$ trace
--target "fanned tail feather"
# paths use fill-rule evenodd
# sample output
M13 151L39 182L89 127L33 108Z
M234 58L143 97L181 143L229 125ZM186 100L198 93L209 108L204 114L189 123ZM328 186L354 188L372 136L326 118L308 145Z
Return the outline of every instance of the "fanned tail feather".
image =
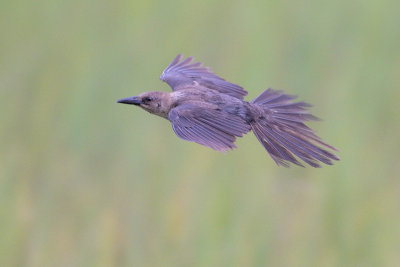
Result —
M278 165L282 165L288 167L290 163L303 166L296 158L296 156L308 164L313 167L320 167L319 161L328 165L333 165L333 160L339 160L339 158L327 149L338 151L333 147L323 142L304 122L312 120L318 120L318 118L310 114L307 109L312 106L304 102L292 102L297 96L287 95L277 90L267 89L250 103L261 107L262 114L251 123L252 129L257 138Z

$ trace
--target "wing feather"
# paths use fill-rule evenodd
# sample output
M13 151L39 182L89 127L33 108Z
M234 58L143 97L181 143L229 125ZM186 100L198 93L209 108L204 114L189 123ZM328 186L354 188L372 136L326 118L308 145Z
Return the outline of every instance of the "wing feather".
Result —
M173 108L170 112L168 117L176 134L181 138L185 140L194 142L211 148L218 151L227 151L236 147L234 143L237 137L241 137L250 130L250 126L241 118L224 112L220 110L208 109L190 104L186 104Z
M229 82L211 72L208 67L202 67L202 62L192 62L194 58L190 57L183 59L183 55L179 54L168 66L163 72L160 79L170 85L173 91L180 90L190 87L198 86L200 88L204 88L212 89L237 98L242 99L248 93L243 88L235 84Z

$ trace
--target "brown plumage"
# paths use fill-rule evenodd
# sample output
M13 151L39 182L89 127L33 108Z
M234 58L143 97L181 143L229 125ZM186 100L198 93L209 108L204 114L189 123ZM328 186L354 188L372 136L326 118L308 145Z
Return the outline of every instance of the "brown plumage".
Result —
M259 141L278 165L288 166L292 163L303 166L295 156L314 167L320 167L319 162L331 165L333 160L340 160L337 156L327 150L337 150L324 142L303 122L318 119L308 112L309 104L302 102L294 102L295 96L287 95L280 91L270 89L266 90L251 102L244 101L243 97L248 93L241 87L226 81L213 73L199 62L192 63L193 57L183 59L183 55L178 55L163 72L160 78L171 86L173 92L146 92L136 96L122 99L117 102L122 103L136 105L151 113L168 119L171 123L174 131L182 139L195 142L218 151L227 151L236 147L234 143L237 137L241 137L248 132L252 130Z

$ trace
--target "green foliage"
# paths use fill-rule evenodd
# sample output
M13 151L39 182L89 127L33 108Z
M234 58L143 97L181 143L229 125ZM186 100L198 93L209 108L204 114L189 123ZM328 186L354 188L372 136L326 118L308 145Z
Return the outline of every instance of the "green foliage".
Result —
M397 1L197 1L5 1L0 7L0 149L0 266L400 266L400 233L399 125L400 78L400 20ZM311 125L329 143L339 148L341 160L337 165L320 169L294 167L287 169L276 166L251 133L237 142L239 148L224 155L176 137L167 121L150 115L136 108L114 103L118 99L151 90L170 90L158 80L162 70L178 53L193 56L210 66L217 74L243 86L249 91L248 101L268 87L285 90L314 105L313 113L325 120Z

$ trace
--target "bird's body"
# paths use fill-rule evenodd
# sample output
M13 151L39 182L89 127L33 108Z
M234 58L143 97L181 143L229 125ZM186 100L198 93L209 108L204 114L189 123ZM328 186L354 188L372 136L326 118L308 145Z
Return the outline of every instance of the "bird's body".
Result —
M225 151L235 148L236 137L240 137L252 130L258 139L277 164L287 166L289 162L299 165L303 165L293 156L295 155L313 167L319 167L318 161L331 165L333 160L338 160L337 156L323 148L336 149L326 144L305 125L304 121L317 119L307 112L309 105L303 102L293 102L294 96L290 96L274 90L268 89L251 102L244 101L243 98L247 93L242 87L228 82L210 72L207 68L201 67L201 63L191 63L193 58L187 58L181 61L182 56L178 55L164 71L160 79L168 83L173 89L172 93L155 91L143 93L137 96L118 100L122 103L137 105L149 112L169 120L176 134L182 139L195 142L219 151Z
M188 88L188 89L171 93L172 102L177 106L182 105L192 105L207 109L217 110L231 115L238 116L245 120L249 123L251 119L251 110L252 106L246 101L224 94L218 92L214 90L207 89L199 90L195 88Z

